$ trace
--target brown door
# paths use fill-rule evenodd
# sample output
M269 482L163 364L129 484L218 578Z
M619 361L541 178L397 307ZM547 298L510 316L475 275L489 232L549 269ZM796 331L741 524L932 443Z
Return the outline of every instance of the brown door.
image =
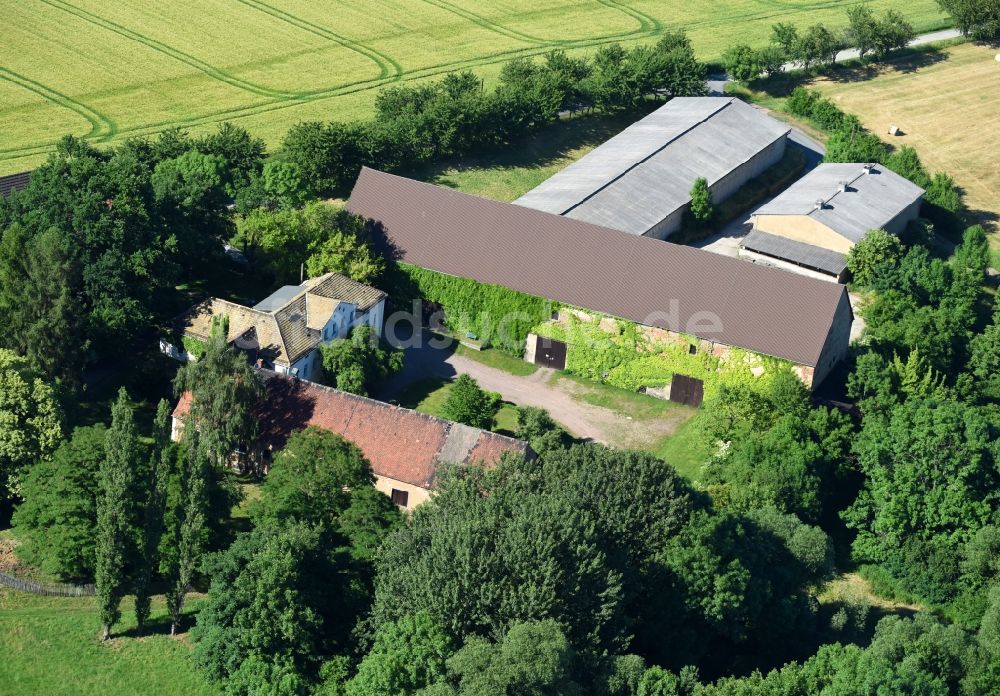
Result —
M675 374L672 379L670 394L670 400L679 403L695 407L701 406L703 398L703 381L695 378L679 374Z
M567 348L565 343L551 339L538 336L536 341L535 364L560 370L565 369L566 362Z

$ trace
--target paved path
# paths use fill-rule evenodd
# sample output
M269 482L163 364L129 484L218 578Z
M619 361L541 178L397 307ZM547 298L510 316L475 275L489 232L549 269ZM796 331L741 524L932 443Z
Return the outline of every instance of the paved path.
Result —
M915 37L907 46L916 47L936 42L954 39L962 36L961 32L955 28L926 33ZM708 76L708 88L710 93L716 95L725 94L725 88L729 81L728 76L722 73L718 73ZM840 62L857 59L861 56L857 48L848 48L837 53L835 61ZM783 67L783 71L789 71L802 68L798 62L793 61L786 63Z

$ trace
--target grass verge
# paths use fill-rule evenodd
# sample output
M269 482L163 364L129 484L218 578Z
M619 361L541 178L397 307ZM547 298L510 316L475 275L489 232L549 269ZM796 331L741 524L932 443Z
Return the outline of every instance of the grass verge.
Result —
M681 424L672 434L666 437L654 446L653 451L656 455L676 468L679 473L691 482L697 482L700 478L703 466L712 455L712 448L703 435L701 427L702 413L700 410L697 415Z
M459 344L456 349L455 353L460 356L474 360L486 366L503 371L516 376L530 376L538 370L537 366L514 356L494 349L475 350Z

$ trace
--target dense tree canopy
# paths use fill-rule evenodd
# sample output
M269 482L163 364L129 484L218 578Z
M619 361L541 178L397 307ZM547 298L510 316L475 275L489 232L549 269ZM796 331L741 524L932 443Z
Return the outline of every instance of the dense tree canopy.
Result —
M947 587L955 582L958 548L981 528L997 522L997 430L989 415L976 407L950 400L912 398L894 408L887 421L877 414L867 419L854 449L867 482L858 499L845 514L845 519L858 533L853 546L855 555L860 561L885 564L913 591L942 601L948 599Z
M0 502L19 492L21 472L27 467L50 456L57 449L63 435L62 414L53 388L31 370L27 360L11 351L0 348Z
M100 425L75 429L68 440L64 441L50 459L40 459L25 472L21 492L24 501L16 510L13 521L19 540L18 555L24 562L38 566L44 571L68 581L93 579L94 570L94 530L97 518L98 474L105 452L106 429Z
M337 388L351 393L365 395L373 388L401 369L403 365L403 351L389 347L369 325L361 324L353 329L349 338L334 340L319 347L326 380L333 383Z
M372 486L375 480L370 465L357 447L327 430L311 426L294 434L276 456L261 489L261 497L252 510L258 524L267 521L282 522L293 520L334 529L340 517L348 509L357 490Z

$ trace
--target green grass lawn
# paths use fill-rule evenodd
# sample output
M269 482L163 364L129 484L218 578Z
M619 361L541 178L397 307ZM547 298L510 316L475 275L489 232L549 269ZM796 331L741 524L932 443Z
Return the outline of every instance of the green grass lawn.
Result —
M0 693L54 696L116 695L196 696L218 694L193 667L190 646L186 634L172 639L168 634L163 597L156 597L153 604L153 632L138 638L128 634L103 644L98 640L99 622L94 598L43 598L0 587ZM134 629L132 602L128 598L123 604L124 622L115 630L118 636ZM199 601L189 601L188 613Z
M443 417L442 410L452 388L452 382L445 378L430 378L413 383L400 394L398 401L401 406L413 409L419 412L438 417ZM518 410L516 406L508 402L504 402L494 420L493 431L504 435L513 436L517 429Z
M136 0L2 0L4 39L0 46L0 121L5 136L0 145L0 174L36 167L62 135L70 132L97 144L115 144L130 136L152 134L174 125L202 133L227 120L243 125L274 145L291 125L304 120L357 119L371 115L376 91L383 86L436 78L455 70L472 69L491 85L504 61L516 56L538 56L555 49L587 54L610 42L650 43L667 29L686 29L700 58L712 61L734 42L766 43L773 23L787 20L804 27L818 21L844 26L844 10L857 0L833 3L776 2L772 0L720 0L710 3L651 0L550 0L540 3L519 0L485 3L474 0L342 0L333 6L308 0L211 0L150 4ZM920 32L942 26L946 19L934 0L872 0L873 9L899 8Z
M533 374L538 370L537 366L507 353L495 349L476 350L459 344L456 349L456 354L476 361L489 367L501 370L510 374L525 377Z
M555 373L549 381L554 385L562 381L572 382L575 387L572 394L575 399L596 406L609 409L627 417L640 421L660 418L670 413L692 409L670 401L623 389L566 373Z
M705 440L701 431L701 411L696 416L681 424L673 434L660 441L653 449L654 453L659 457L676 468L679 473L690 481L696 482L700 479L702 467L712 454L712 448Z

